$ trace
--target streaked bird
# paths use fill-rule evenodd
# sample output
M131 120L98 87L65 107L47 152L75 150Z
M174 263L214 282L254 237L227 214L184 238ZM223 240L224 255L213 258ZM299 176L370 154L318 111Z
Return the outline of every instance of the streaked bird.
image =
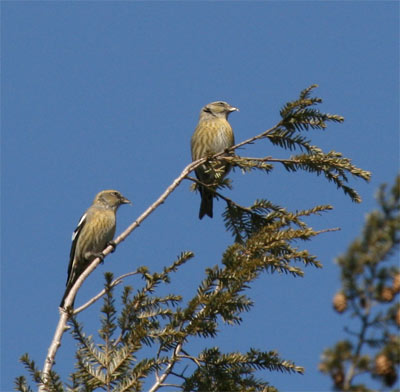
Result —
M197 126L191 139L191 152L193 161L221 152L234 145L234 136L232 128L227 120L229 113L240 110L223 101L217 101L208 104L201 109L199 121ZM204 164L200 166L195 170L196 176L200 182L211 186L212 190L216 188L216 182L220 181L230 170L230 165L221 163L211 165ZM201 202L199 214L199 218L202 219L204 215L208 215L211 219L213 216L213 191L203 186L199 186L201 198Z
M60 305L63 309L65 299L78 278L96 257L102 256L102 252L113 239L116 228L116 212L119 206L123 204L132 203L120 193L115 190L103 190L97 194L92 204L80 219L77 227L73 233L72 238L72 244L70 252L70 258L68 270L68 276L66 284L66 289Z

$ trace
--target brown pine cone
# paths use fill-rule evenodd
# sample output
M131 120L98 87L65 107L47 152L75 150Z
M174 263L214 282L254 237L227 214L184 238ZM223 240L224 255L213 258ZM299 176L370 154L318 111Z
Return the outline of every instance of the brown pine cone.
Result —
M380 375L386 375L392 372L393 370L393 364L391 360L384 354L379 354L375 359L375 369L377 374Z
M335 310L339 313L343 313L347 308L347 299L345 295L341 292L337 292L339 293L336 293L333 299L333 306Z

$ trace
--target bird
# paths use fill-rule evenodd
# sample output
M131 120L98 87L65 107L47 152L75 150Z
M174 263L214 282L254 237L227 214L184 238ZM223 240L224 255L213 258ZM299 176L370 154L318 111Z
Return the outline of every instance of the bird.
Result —
M191 139L191 153L193 161L222 152L226 149L234 145L234 136L232 128L228 121L229 113L240 110L223 101L216 101L208 104L203 107L200 112L199 120ZM211 185L211 189L216 189L216 181L221 179L230 171L230 166L223 163L214 163L212 166L204 164L195 169L195 173L198 180L207 185ZM199 213L199 219L201 219L206 215L213 218L213 191L204 186L199 185L199 189L201 198L201 203Z
M79 277L96 257L105 257L101 252L110 244L116 246L112 242L116 228L116 212L119 206L123 204L131 204L131 201L126 198L119 192L115 190L103 190L96 195L92 204L86 211L80 219L78 224L72 235L72 242L69 261L67 282L66 283L66 289L59 307L64 308L64 302L71 289ZM71 307L74 306L74 298Z

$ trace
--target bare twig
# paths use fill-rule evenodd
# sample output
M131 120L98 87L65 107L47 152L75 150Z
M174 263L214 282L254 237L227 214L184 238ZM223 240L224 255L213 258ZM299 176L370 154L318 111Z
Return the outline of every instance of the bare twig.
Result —
M281 121L271 128L253 137L239 143L235 145L228 149L228 151L233 151L247 144L251 144L256 140L262 139L266 137L271 133L278 129L278 128L282 126L283 121ZM223 154L224 153L219 153L221 154L214 155L217 157Z
M73 314L75 315L79 313L91 305L99 299L107 292L104 288L102 291L101 291L84 304L79 307L80 308L74 309ZM118 277L111 282L110 287L111 288L116 286L123 282L123 279L130 276L136 275L139 273L138 270L127 273L126 273Z
M238 208L242 210L251 214L255 214L255 212L251 210L252 209L240 205L235 202L231 199L223 195L212 188L213 184L206 184L193 177L188 176L185 178L197 184L205 187L209 189L217 196L224 200L228 205L233 205Z
M181 389L183 388L179 385L175 384L167 384L165 383L160 386L165 387L176 388Z
M161 376L157 377L156 383L153 385L151 389L149 389L149 392L154 392L158 390L163 384L165 380L172 371L174 366L178 360L179 354L182 348L183 343L182 342L177 345L165 370Z
M314 233L317 235L330 232L341 231L341 228L337 227L335 228L330 228L317 231Z
M195 363L198 367L201 367L201 363L199 362L198 358L187 354L181 355L183 354L180 354L179 358L189 359Z

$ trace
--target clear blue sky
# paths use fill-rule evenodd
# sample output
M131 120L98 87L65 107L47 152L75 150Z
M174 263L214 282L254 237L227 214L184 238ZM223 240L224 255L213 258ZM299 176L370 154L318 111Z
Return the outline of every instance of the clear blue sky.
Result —
M280 107L313 82L321 86L315 92L325 100L321 110L345 116L345 124L330 126L326 132L309 134L322 149L340 151L360 167L373 172L371 184L350 180L365 200L358 206L322 178L288 173L278 166L270 176L232 174L234 188L228 196L246 205L261 197L294 210L307 208L317 204L332 204L335 210L309 222L316 228L341 227L342 231L321 236L306 245L325 264L323 270L307 269L304 279L264 274L253 286L250 294L256 305L244 318L243 326L226 328L216 341L199 342L197 347L220 345L223 350L276 349L282 357L306 368L305 376L265 373L264 377L282 391L329 391L331 380L316 370L321 351L342 337L345 318L333 313L330 300L340 285L339 272L333 261L360 231L366 213L375 206L374 193L381 182L392 183L398 169L398 128L399 4L393 1L191 2L56 2L1 2L1 128L2 134L1 211L2 215L1 280L1 391L11 391L14 378L24 372L17 358L27 351L41 368L58 319L58 307L65 285L71 234L80 216L98 191L115 187L134 202L133 207L122 206L117 216L119 233L152 203L190 161L189 141L202 106L210 101L225 100L241 109L230 118L238 142L271 127L278 119ZM112 271L116 276L145 264L154 272L171 262L183 250L192 250L197 256L181 270L164 292L182 291L187 296L194 291L204 268L219 263L221 254L232 240L221 219L224 202L216 202L214 219L198 220L199 196L189 191L189 183L184 183L168 200L91 275L78 295L77 305L97 292L103 283L103 272ZM73 340L65 334L55 369L66 377L72 369ZM242 151L244 155L290 155L265 141ZM81 318L91 333L96 333L97 308L88 310ZM133 279L126 282L137 287L140 282Z

